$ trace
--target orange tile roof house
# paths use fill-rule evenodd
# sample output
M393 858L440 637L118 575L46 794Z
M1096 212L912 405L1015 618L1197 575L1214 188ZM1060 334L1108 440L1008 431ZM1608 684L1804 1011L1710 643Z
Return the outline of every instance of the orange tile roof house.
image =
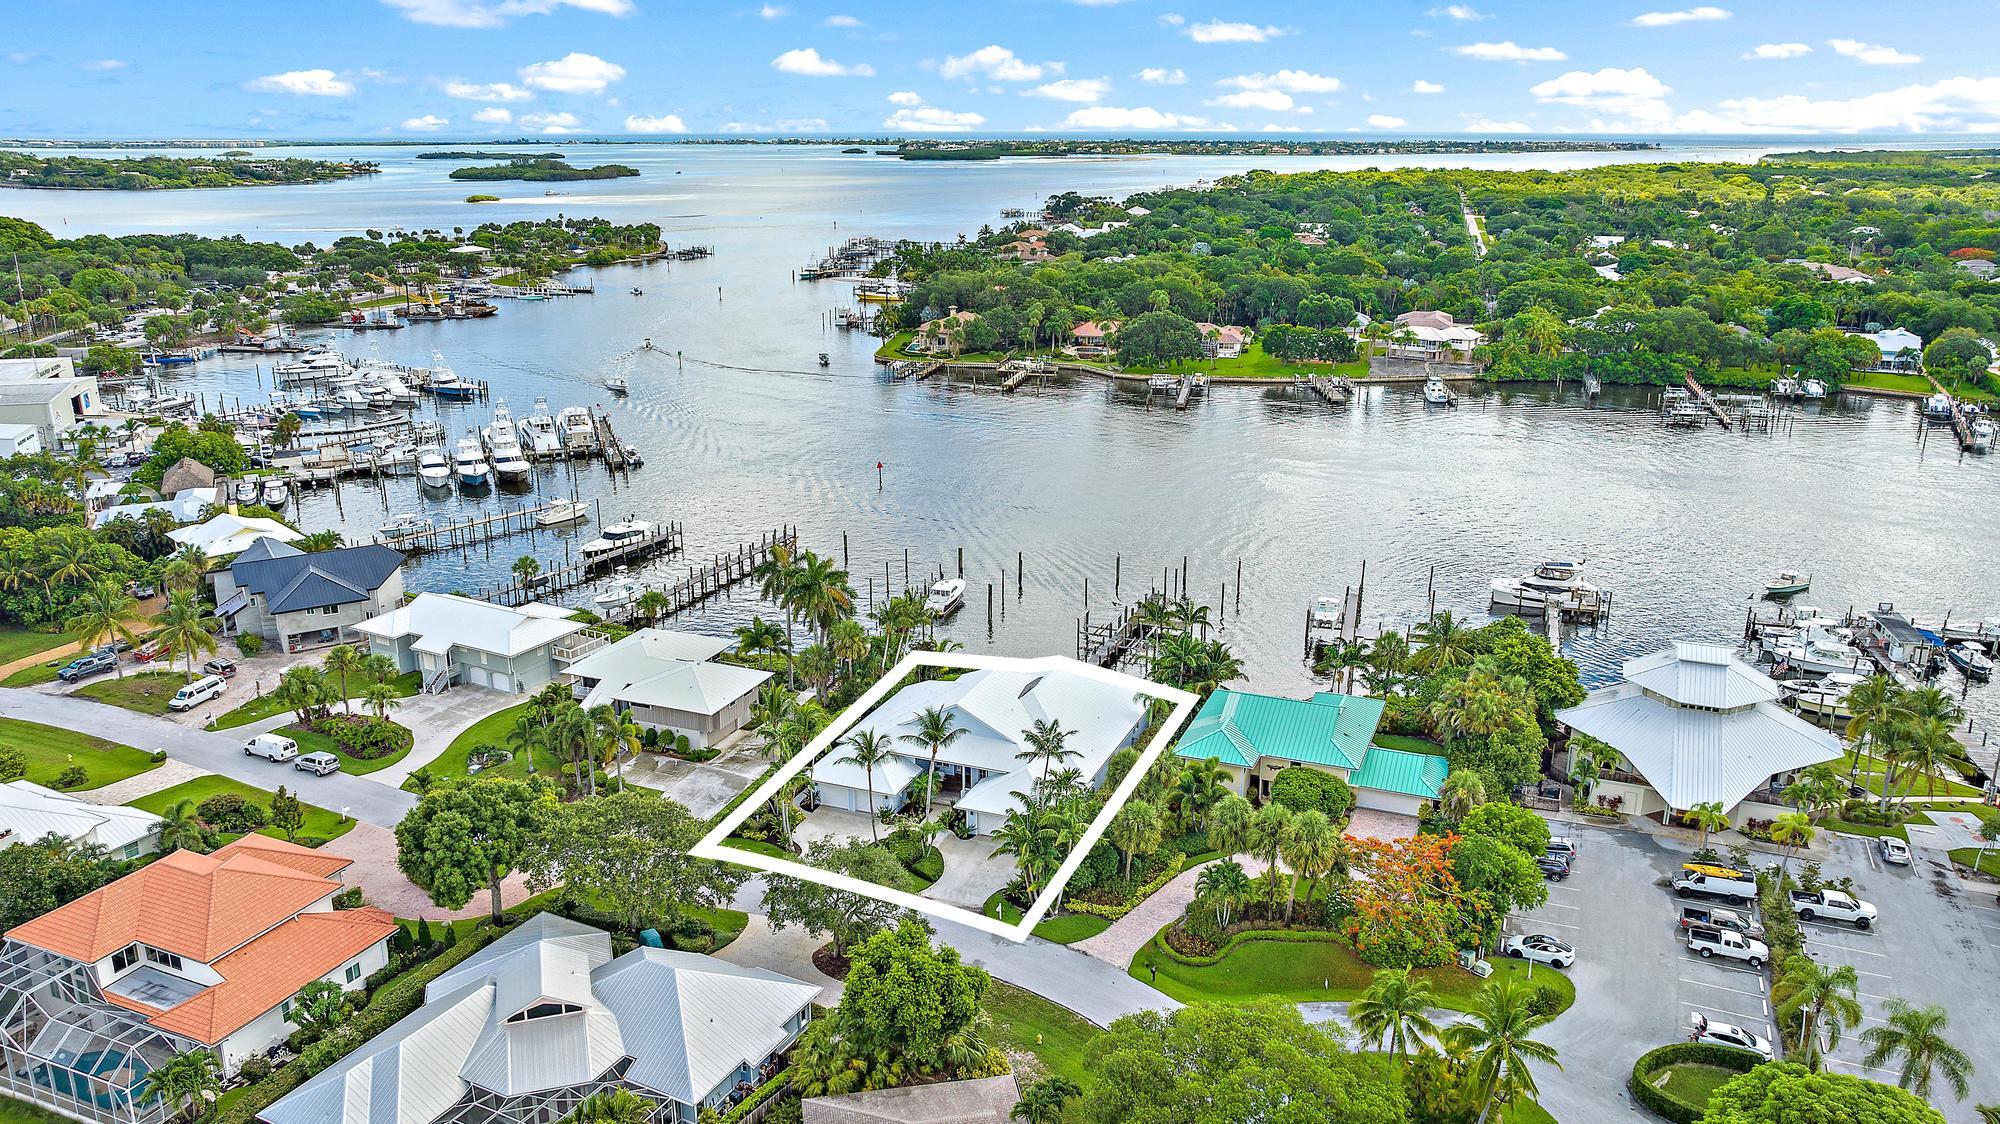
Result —
M125 877L6 932L0 960L0 1091L88 1120L144 1124L164 1118L166 1108L145 1086L145 1074L165 1060L197 1046L209 1048L228 1075L297 1029L288 1017L289 1002L305 984L324 979L352 989L385 964L396 921L380 909L333 910L332 899L345 887L339 876L352 860L251 834L208 855L178 850Z

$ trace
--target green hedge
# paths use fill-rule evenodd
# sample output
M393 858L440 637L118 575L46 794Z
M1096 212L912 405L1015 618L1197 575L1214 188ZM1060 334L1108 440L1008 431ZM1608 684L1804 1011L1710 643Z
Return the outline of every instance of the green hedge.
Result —
M1792 957L1805 955L1805 936L1788 892L1797 886L1787 871L1766 871L1758 877L1760 903L1766 943L1770 951L1771 987L1775 993L1776 982L1783 974L1784 966ZM1788 1020L1778 1020L1777 1032L1788 1053L1798 1047L1795 1024Z
M1173 859L1160 873L1143 885L1128 902L1118 905L1102 905L1090 902L1073 900L1064 904L1069 912L1094 915L1115 921L1123 917L1181 873L1186 856L1176 853Z
M723 1124L733 1124L743 1119L757 1108L763 1102L770 1099L789 1088L791 1079L791 1071L788 1067L781 1070L722 1118Z
M1660 1070L1673 1064L1694 1064L1711 1066L1739 1073L1746 1072L1765 1062L1763 1058L1751 1051L1717 1045L1682 1042L1659 1047L1641 1056L1634 1064L1628 1086L1635 1099L1658 1115L1675 1124L1696 1124L1705 1112L1705 1105L1692 1105L1671 1096L1651 1083L1651 1078Z
M508 930L481 925L442 953L379 988L366 1006L335 1032L307 1047L298 1059L244 1089L241 1096L215 1113L207 1124L252 1124L258 1114L313 1076L338 1062L360 1045L421 1007L426 985Z
M1240 944L1255 941L1298 943L1345 942L1340 933L1318 930L1274 929L1248 929L1232 934L1213 955L1191 955L1183 954L1172 948L1165 938L1166 928L1153 937L1153 945L1166 957L1184 965L1195 967L1213 966L1221 961Z

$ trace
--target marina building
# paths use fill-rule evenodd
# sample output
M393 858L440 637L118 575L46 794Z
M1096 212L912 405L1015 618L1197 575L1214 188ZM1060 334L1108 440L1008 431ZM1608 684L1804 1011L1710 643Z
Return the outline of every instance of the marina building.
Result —
M77 374L72 358L0 359L0 424L28 425L36 428L42 448L53 449L58 436L82 420L106 414L95 376Z

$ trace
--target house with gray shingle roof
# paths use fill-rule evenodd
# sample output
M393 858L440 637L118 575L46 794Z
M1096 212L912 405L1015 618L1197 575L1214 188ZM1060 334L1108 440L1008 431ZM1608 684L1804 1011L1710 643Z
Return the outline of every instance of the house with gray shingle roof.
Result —
M219 616L226 635L259 634L282 650L353 639L353 626L402 605L404 554L385 546L373 544L309 553L271 537L260 537L214 576Z

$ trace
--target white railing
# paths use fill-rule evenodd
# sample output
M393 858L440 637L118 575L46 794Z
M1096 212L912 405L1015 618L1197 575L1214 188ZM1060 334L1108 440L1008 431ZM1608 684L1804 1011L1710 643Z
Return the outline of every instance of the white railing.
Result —
M423 687L423 694L438 694L449 690L455 668L448 662L430 677Z
M558 642L552 649L553 658L561 662L573 662L593 652L609 643L609 638L605 633L595 630L585 630Z

